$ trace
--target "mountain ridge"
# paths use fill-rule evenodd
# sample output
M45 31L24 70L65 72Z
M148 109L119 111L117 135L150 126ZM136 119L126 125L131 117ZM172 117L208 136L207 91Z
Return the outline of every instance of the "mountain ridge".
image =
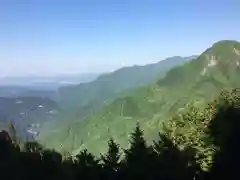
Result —
M142 87L134 91L131 95L127 95L116 99L105 107L99 112L92 115L82 122L78 121L71 124L65 124L69 132L71 132L71 136L63 130L59 132L64 140L60 142L64 144L66 148L70 143L75 150L79 150L79 144L81 149L86 147L94 153L99 153L106 150L106 141L111 137L117 140L122 147L127 147L127 139L128 135L135 126L138 120L145 131L146 139L150 141L157 137L157 132L162 131L162 126L164 122L171 118L174 114L179 113L190 103L195 104L200 107L204 107L207 100L214 98L222 89L240 88L239 76L240 78L240 70L236 63L240 60L240 55L237 53L240 48L240 43L233 41L220 41L208 48L195 60L187 62L181 66L174 67L168 71L164 78L157 81L157 83ZM52 134L52 139L57 138L58 134ZM200 73L207 67L206 73ZM56 140L55 145L57 146Z
M106 100L114 96L119 93L133 88L137 88L144 85L151 83L159 77L164 75L165 71L173 67L195 58L196 56L185 57L176 56L151 64L141 66L139 65L124 67L114 71L115 72L106 73L101 75L95 80L91 82L87 83L82 83L78 85L74 86L68 86L59 88L59 96L63 98L60 103L63 104L68 104L65 106L85 106L90 103L94 103L96 104L101 103ZM99 102L96 101L99 99ZM73 94L77 96L73 96Z

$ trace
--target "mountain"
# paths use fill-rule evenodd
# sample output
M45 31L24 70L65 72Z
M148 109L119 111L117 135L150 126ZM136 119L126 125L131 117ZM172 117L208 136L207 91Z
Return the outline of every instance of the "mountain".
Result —
M13 85L0 85L0 97L9 97L18 96L23 93L27 92L27 91L31 89L28 88L23 86Z
M134 93L118 98L111 103L107 105L99 112L93 114L88 118L83 121L71 122L67 122L60 128L56 132L48 134L45 136L40 136L39 140L43 143L50 147L59 147L59 144L63 144L66 150L78 150L86 147L93 152L97 153L105 151L109 137L116 139L123 147L127 146L128 133L135 127L137 120L145 130L145 135L148 140L156 139L158 131L162 131L162 124L172 117L177 114L181 114L189 103L193 103L200 107L204 107L206 101L211 99L218 95L221 90L240 87L240 42L228 40L223 40L214 44L200 55L196 60L186 62L183 66L175 67L168 71L165 77L160 79L155 83L135 90Z
M4 77L0 78L0 85L3 86L18 86L30 88L34 90L56 90L61 86L71 85L75 85L80 83L89 82L96 79L99 75L98 73L91 73L89 74L75 74L71 75L67 74L60 74L49 76L36 75L16 76L12 76Z
M91 109L101 106L105 101L113 99L122 92L143 86L149 84L153 82L158 78L162 76L163 77L167 71L171 68L182 64L188 61L197 57L198 56L184 57L177 56L168 58L157 63L141 66L124 67L117 70L113 72L101 75L94 81L73 86L60 87L58 93L60 98L60 102L64 107L68 107L70 109L75 107L77 109L89 107Z
M19 97L11 98L1 97L0 100L0 128L5 130L10 122L15 126L17 132L21 137L25 138L26 135L30 133L37 133L32 131L34 127L35 131L39 131L39 126L40 126L45 122L49 121L50 119L54 119L60 111L60 110L57 104L53 101L48 98L34 97Z
M11 98L16 97L14 98L21 97L36 97L49 98L55 101L59 100L58 99L58 95L56 90L53 90L49 89L49 90L42 88L44 89L39 89L35 87L22 86L12 85L0 85L0 97L7 97Z
M49 98L54 101L58 101L58 95L57 91L53 90L40 90L42 89L37 90L33 89L29 89L28 91L20 93L17 97L34 97Z
M62 86L71 85L76 85L76 84L89 82L95 79L96 79L99 74L85 74L69 75L59 74L61 75L49 76L19 76L13 77L15 76L4 77L0 78L0 97L40 97L44 98L46 97L51 99L55 101L58 101L58 94L57 89Z

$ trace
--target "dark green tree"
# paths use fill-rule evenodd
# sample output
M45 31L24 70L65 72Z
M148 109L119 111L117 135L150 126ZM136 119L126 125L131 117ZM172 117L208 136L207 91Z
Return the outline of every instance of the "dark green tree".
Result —
M18 141L16 129L13 123L14 122L10 122L9 121L8 126L9 135L13 143L14 144L18 144Z
M25 142L23 147L23 151L26 152L30 152L39 153L43 151L43 149L42 145L35 141L30 141L32 142L28 141L30 142Z
M214 118L211 121L208 126L207 131L209 135L213 140L213 144L217 147L215 153L213 157L213 162L212 166L210 170L210 179L227 179L230 177L234 177L234 179L240 179L239 167L240 157L239 153L240 149L240 140L239 142L240 136L240 94L239 90L235 89L230 92L224 91L221 95L217 101L217 111Z
M131 134L130 144L130 148L124 151L125 153L125 159L124 166L128 169L124 172L128 174L123 178L136 179L143 179L141 178L147 179L150 174L151 167L150 158L151 149L148 147L146 141L145 141L143 132L140 128L140 126L138 122L135 129Z
M100 178L101 174L101 167L99 163L99 159L98 159L91 153L86 150L88 149L85 149L79 153L76 157L75 163L76 165L76 175L77 179L96 179Z
M0 132L0 165L1 175L1 179L10 179L17 180L23 178L22 173L23 172L22 163L20 157L20 149L17 144L13 143L13 142L7 131L4 130Z
M200 170L200 166L196 164L195 158L195 150L191 148L188 148L180 150L178 146L173 143L167 136L159 133L159 140L153 142L153 149L155 153L154 159L151 159L151 162L154 163L153 169L154 168L155 168L153 172L155 174L155 178L160 179L167 179L171 180L180 179L191 180L196 178L197 176L196 171Z
M119 145L116 143L115 142L111 137L110 140L108 142L108 152L106 154L102 155L101 154L101 159L103 162L104 167L106 167L113 170L113 171L117 171L119 169L120 163L120 155L121 157Z
M121 157L119 146L111 137L108 142L108 152L103 155L101 155L101 159L103 163L103 167L105 176L105 179L116 179L117 175L118 171L119 172L121 166L120 155Z
M135 159L135 157L139 156L139 158L144 158L148 151L148 146L147 148L146 140L144 138L144 134L142 129L141 131L140 125L138 122L135 129L131 134L130 144L130 148L129 149L125 151L126 156L126 160L130 162L132 160L130 159Z

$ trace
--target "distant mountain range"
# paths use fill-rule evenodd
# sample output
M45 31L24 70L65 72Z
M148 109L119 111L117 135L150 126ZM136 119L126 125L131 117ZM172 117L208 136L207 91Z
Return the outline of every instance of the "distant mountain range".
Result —
M77 84L91 81L97 78L100 75L97 73L94 73L90 74L82 74L66 75L62 74L53 76L33 76L14 76L4 77L0 78L0 86L13 86L30 87L33 89L41 90L48 89L46 90L52 89L56 90L56 89L60 87L60 86Z
M224 40L215 43L194 60L190 61L183 61L176 67L172 67L168 72L164 71L163 76L160 70L158 74L159 79L152 83L134 90L131 92L115 98L110 102L101 110L93 114L83 121L79 119L75 121L68 120L58 127L58 131L44 135L39 137L39 140L50 147L59 147L59 144L63 144L66 149L71 151L86 148L95 153L99 153L105 151L107 146L107 140L112 136L123 147L127 146L128 136L135 126L138 120L145 132L145 137L149 141L157 138L158 132L163 130L162 127L163 123L174 116L183 113L189 103L200 107L204 107L207 101L215 98L222 89L240 88L240 42L229 40ZM85 104L93 95L93 99L99 98L103 101L109 92L115 92L119 93L118 89L125 89L125 87L131 87L131 84L142 86L136 79L143 79L153 71L152 69L148 70L145 75L142 75L138 67L121 69L112 74L104 75L89 84L85 84L65 89L61 89L67 97L68 93L73 95L77 101L83 99ZM123 72L121 75L117 76L118 72ZM80 95L85 93L84 98ZM156 75L153 79L158 77ZM131 82L129 86L128 82Z
M87 107L93 108L93 106L98 107L102 105L105 101L114 99L118 95L124 92L152 83L161 77L163 77L167 71L173 67L180 65L188 61L197 57L198 56L182 57L178 56L174 56L158 62L157 63L140 66L137 65L129 67L124 67L117 70L113 72L100 75L97 79L87 83L82 83L77 85L69 86L64 86L59 88L58 93L60 98L60 104L66 107L71 108L80 108L84 107L86 112Z
M36 89L35 87L29 86L25 86L7 85L0 85L0 97L16 98L19 97L39 97L46 98L46 97L51 99L57 101L58 97L57 92L57 90L55 90L49 89L51 90L43 89Z
M55 101L58 101L58 88L62 86L65 86L89 82L97 78L99 74L82 74L78 75L67 75L45 76L26 76L8 77L0 78L0 97L43 97L43 98L47 97Z
M178 56L174 56L158 62L157 63L140 66L123 67L113 72L100 75L97 79L87 83L82 83L77 85L60 87L58 91L59 101L60 106L65 109L64 113L61 117L61 121L59 121L57 126L53 124L47 124L43 131L42 136L47 136L51 131L58 132L61 127L68 128L67 124L76 121L78 122L91 115L98 112L101 108L112 102L115 99L119 97L123 97L127 94L135 93L135 89L142 87L147 85L156 83L159 79L164 77L168 70L172 68L183 64L191 60L196 58L198 56L182 57ZM62 137L61 135L58 137Z
M101 75L95 74L71 75L60 75L48 77L40 76L32 76L10 77L0 78L0 117L1 127L7 128L6 126L9 122L13 122L17 126L17 130L22 136L27 131L26 127L36 124L41 124L41 126L52 119L55 119L53 125L57 128L56 124L60 123L60 120L71 119L88 116L91 112L105 105L104 102L107 100L112 99L124 92L153 82L161 76L164 76L168 69L195 58L194 56L183 58L184 57L175 56L159 62L158 63L141 66L124 67L111 73ZM55 112L54 109L58 109L59 106L65 108L55 114L49 112ZM33 107L34 110L25 117L24 113ZM35 109L36 106L41 104L45 107ZM50 122L45 124L51 129ZM23 121L19 121L19 119L24 119Z

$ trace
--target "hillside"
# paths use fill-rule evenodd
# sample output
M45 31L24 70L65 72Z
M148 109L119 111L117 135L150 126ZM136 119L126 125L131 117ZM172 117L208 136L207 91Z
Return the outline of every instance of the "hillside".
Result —
M101 75L94 81L73 86L68 86L59 88L58 94L60 98L60 104L65 108L70 109L74 109L78 110L84 108L85 112L102 106L105 101L114 99L115 97L123 92L149 84L157 80L158 77L164 76L167 71L171 68L182 64L188 61L197 57L197 56L184 57L176 56L164 60L157 63L141 66L124 67L113 72Z
M37 88L33 86L27 86L9 85L0 85L0 97L14 98L21 97L36 97L49 98L55 101L59 100L58 99L58 95L56 90L46 89Z
M240 83L239 79L240 75L240 42L225 40L214 44L200 55L196 60L187 62L182 66L176 67L172 69L166 74L165 78L159 80L156 84L140 88L131 95L119 98L105 107L100 113L94 114L83 122L66 123L65 127L54 133L50 136L42 137L42 142L46 142L47 146L59 148L59 144L63 143L64 147L69 150L73 149L78 150L81 144L80 149L86 147L94 153L102 152L106 150L106 142L109 137L114 137L123 147L127 146L127 136L134 127L138 120L143 127L147 138L149 140L157 138L157 132L162 130L162 122L167 120L184 110L185 106L189 103L193 103L200 107L205 107L205 101L214 98L223 89L237 88L240 87Z
M14 85L0 85L0 97L14 97L18 96L23 93L25 93L30 90L30 88L22 86Z
M34 97L17 97L13 98L1 97L0 100L0 128L2 129L6 129L9 123L13 123L15 127L17 132L20 136L24 138L28 133L33 131L32 126L38 126L35 129L37 133L39 130L39 126L40 126L45 122L50 120L57 116L57 115L60 110L57 104L53 101L48 98Z

